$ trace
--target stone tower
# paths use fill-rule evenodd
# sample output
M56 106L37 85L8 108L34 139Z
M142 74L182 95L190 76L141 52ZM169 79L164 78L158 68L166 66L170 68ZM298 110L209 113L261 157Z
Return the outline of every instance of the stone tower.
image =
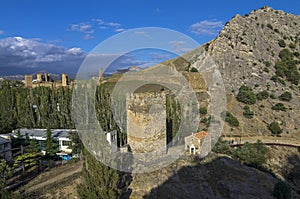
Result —
M103 69L104 68L100 67L99 74L99 81L102 79L103 75Z
M68 84L68 75L64 73L62 75L62 86L67 86Z
M32 75L25 75L25 87L29 87L28 88L32 87Z
M38 73L36 74L37 78L37 82L40 83L43 81L42 76L42 74L40 73Z
M50 82L50 74L46 73L44 75L45 82Z
M166 115L166 96L164 92L150 92L146 93L135 93L128 96L126 101L128 109L127 110L127 141L130 147L131 153L138 153L142 154L154 152L157 153L166 153L167 144Z

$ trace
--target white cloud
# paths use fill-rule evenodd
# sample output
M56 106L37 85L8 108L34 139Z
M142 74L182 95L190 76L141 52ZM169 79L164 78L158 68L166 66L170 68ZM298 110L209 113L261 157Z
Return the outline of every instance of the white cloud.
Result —
M188 52L192 50L194 50L184 41L172 41L168 42L171 46L174 51L179 54L183 54Z
M156 52L154 53L150 53L149 55L152 61L158 62L162 62L163 61L171 58L173 56L169 53L164 52L166 53L159 52L161 53Z
M70 28L71 31L76 31L84 33L92 33L95 31L92 29L92 25L89 23L80 23L78 24L72 24Z
M92 19L92 21L97 23L99 25L104 24L104 21L101 19Z
M114 32L122 32L126 30L123 28L117 28L119 29L115 29Z
M127 30L124 28L121 27L123 26L119 23L113 22L107 22L101 19L93 18L90 22L86 22L75 24L71 24L69 29L67 30L71 31L75 31L79 32L84 33L84 39L89 40L94 38L95 29L94 26L98 26L99 29L104 30L109 30L109 29L115 32L121 32Z
M0 39L0 74L14 74L31 73L35 72L39 70L45 70L49 72L61 72L66 71L75 72L78 68L85 57L86 53L79 48L72 48L68 49L64 47L46 43L41 42L36 39L25 39L21 37L8 37L10 38Z
M92 24L88 22L83 22L85 23L73 24L71 25L69 30L71 31L75 31L80 32L84 34L84 37L83 38L87 40L94 38L93 33L96 31L93 28Z
M121 25L121 24L113 22L109 22L105 24L108 26L115 27L120 27Z
M2 34L6 33L2 30L0 30L0 35L4 35Z
M207 20L202 20L204 21L201 21L191 25L190 27L190 31L195 34L198 35L216 35L220 30L223 26L223 25L222 21L218 21L212 20L211 21Z
M90 40L94 38L93 34L85 34L84 37L85 40Z

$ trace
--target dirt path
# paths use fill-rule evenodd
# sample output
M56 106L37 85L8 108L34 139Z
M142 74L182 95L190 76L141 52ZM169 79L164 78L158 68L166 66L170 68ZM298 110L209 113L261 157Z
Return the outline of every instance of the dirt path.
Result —
M52 172L50 173L52 174L50 175L54 177L49 178L42 182L29 187L26 190L26 192L31 192L42 188L53 183L58 182L62 180L67 177L71 176L82 171L82 167L83 161L79 162L74 165L70 166L65 166L68 168L62 168L64 167L52 169L48 173ZM41 180L38 181L42 181L43 178L43 176ZM57 171L57 176L56 174Z
M299 138L291 137L280 137L262 136L254 136L252 137L223 137L224 140L228 140L229 141L234 140L235 142L236 143L241 144L239 143L244 144L245 142L254 143L258 140L260 140L264 143L270 143L285 144L289 144L297 146L300 146L300 140Z

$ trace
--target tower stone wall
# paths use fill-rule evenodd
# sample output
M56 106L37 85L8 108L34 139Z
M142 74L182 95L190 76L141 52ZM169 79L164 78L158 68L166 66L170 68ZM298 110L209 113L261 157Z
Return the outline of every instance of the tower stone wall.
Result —
M166 120L166 96L164 92L151 92L146 93L134 93L127 97L127 141L131 151L134 155L134 153L166 152L167 141Z
M25 75L25 87L30 87L28 88L32 87L32 75Z
M40 73L36 74L37 78L37 82L40 83L43 81L42 75L43 74Z
M62 75L62 86L68 86L68 75L64 73Z

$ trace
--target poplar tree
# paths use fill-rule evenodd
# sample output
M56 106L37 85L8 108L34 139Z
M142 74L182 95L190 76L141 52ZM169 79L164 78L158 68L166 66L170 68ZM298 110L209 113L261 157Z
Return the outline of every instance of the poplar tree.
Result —
M84 182L77 187L77 191L80 197L86 199L103 199L120 198L122 191L120 187L121 183L121 178L120 173L116 170L109 167L98 161L85 149L84 151L85 159L82 172L83 181Z

